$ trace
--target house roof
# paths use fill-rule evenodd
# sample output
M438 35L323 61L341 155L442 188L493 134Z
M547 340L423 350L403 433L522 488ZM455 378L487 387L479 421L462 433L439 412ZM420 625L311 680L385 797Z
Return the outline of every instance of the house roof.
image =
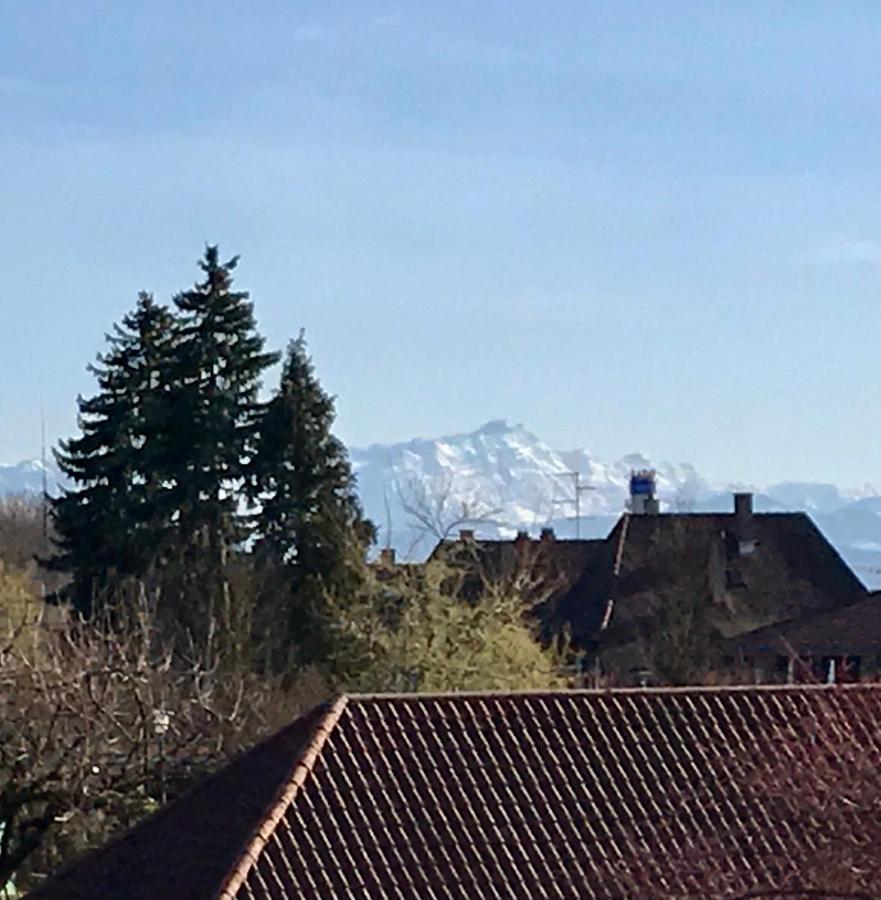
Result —
M816 850L815 843L754 777L760 767L791 760L792 741L823 718L861 728L858 739L880 754L881 686L635 689L631 690L498 694L344 696L319 708L249 752L191 793L123 837L75 863L32 895L42 899L96 897L247 900L288 897L469 898L554 898L694 895L701 860L711 853L724 860L733 884L747 890L760 888Z
M752 514L745 523L734 514L667 514L622 516L606 540L608 552L596 554L569 590L560 596L550 611L556 627L568 623L577 642L584 643L598 636L599 625L612 627L609 636L622 643L629 639L635 621L652 608L646 597L660 603L666 594L682 584L712 596L714 613L725 633L736 634L770 621L785 620L850 604L866 597L866 589L805 513ZM740 541L748 537L752 550L747 554L740 554Z
M533 606L546 639L566 632L580 648L626 648L644 628L640 620L651 619L668 594L677 590L701 593L711 599L711 621L725 637L744 633L769 622L786 621L849 605L866 597L867 589L805 513L750 513L745 517L736 513L664 513L653 515L623 514L604 540L540 539L490 540L469 538L441 541L430 556L468 565L473 562L501 572L527 560L534 574L546 573L552 585Z
M439 543L432 552L429 559L442 559L455 562L467 562L475 558L495 571L503 572L517 566L525 561L538 567L552 567L555 574L561 575L560 591L568 588L582 573L585 569L606 552L607 539L531 539L527 537L520 537L512 540L485 539L446 540Z
M154 900L159 897L193 900L215 896L218 888L254 832L261 825L281 786L290 778L293 762L303 755L327 711L319 706L241 756L228 766L115 841L75 862L27 896L37 898L126 898L130 900Z
M603 575L611 569L613 549L609 539L592 539L558 540L554 538L533 539L523 536L512 540L486 539L444 540L435 547L430 558L468 567L476 563L485 575L496 577L521 569L527 571L534 581L534 597L524 597L533 606L533 611L546 627L554 617L550 614L571 594L578 593L575 586L588 575L595 589ZM549 638L554 631L552 627L544 629ZM479 586L475 583L472 587L477 593Z
M792 651L801 656L858 655L870 654L881 655L881 592L876 591L847 607L757 629L733 640L731 646L747 656L770 653L787 655Z

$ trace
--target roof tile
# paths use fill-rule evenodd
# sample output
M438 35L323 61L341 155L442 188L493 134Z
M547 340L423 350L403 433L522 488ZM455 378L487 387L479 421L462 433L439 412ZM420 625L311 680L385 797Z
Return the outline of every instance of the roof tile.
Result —
M768 794L758 777L771 766L791 774L793 789L813 748L839 733L881 759L881 686L781 687L418 696L352 696L314 717L264 814L234 854L224 848L225 876L212 893L183 893L152 886L162 897L218 896L243 900L290 897L477 898L669 897L702 892L702 864L708 857L721 861L727 882L744 892L789 876L823 841L822 833L803 830L783 795ZM834 760L844 785L851 767L859 761L844 742ZM112 864L112 847L82 862L86 874ZM43 897L88 896L59 890L76 881L76 867ZM215 781L215 816L223 807L222 777ZM268 744L252 752L258 761Z

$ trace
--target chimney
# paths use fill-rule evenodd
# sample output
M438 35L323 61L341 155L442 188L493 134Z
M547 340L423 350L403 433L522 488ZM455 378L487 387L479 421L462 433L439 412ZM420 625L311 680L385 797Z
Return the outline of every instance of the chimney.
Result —
M629 486L630 497L628 507L631 513L635 515L657 515L659 511L659 505L655 495L655 482L656 474L654 470L648 469L632 470L630 475Z
M755 551L756 544L753 525L753 494L748 492L734 493L734 512L735 526L740 556L752 555Z
M474 529L459 529L459 540L463 542L468 542L474 540Z
M528 531L524 530L518 530L515 540L515 543L519 544L529 541L529 535Z
M386 566L395 566L395 548L386 547L381 549L379 560L380 564Z
M753 516L753 494L749 492L734 493L734 499L735 515L738 522L747 522Z
M553 528L547 527L541 529L540 536L540 540L544 542L551 542L555 540L555 534Z

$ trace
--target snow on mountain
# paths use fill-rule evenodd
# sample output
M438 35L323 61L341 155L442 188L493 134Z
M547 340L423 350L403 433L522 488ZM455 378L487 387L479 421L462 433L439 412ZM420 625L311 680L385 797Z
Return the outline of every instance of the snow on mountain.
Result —
M560 537L603 537L626 506L630 473L632 469L655 468L662 511L729 511L732 507L731 491L743 487L710 485L691 464L656 461L635 452L612 462L599 460L586 450L557 451L523 426L496 419L471 432L349 450L365 511L378 527L380 545L391 544L402 554L417 558L426 554L437 539L435 533L455 520L485 536L511 536L521 528L535 533L542 527L553 526ZM881 587L881 496L869 485L853 491L825 483L786 482L755 489L755 509L760 512L806 510L868 585ZM0 468L0 494L41 491L43 473L39 459ZM585 490L580 492L580 520L575 527L575 472ZM56 489L60 473L50 464L46 470L50 491ZM422 513L423 525L415 522L414 511Z
M638 454L631 454L613 463L604 463L583 450L557 452L524 427L499 420L487 423L473 432L451 435L432 440L417 439L404 443L352 449L350 455L364 505L381 529L391 523L392 530L403 528L413 516L403 508L430 497L436 502L445 497L448 514L469 510L476 519L488 518L504 529L537 528L555 519L574 517L575 473L579 473L581 485L590 488L580 493L581 516L617 516L626 506L630 470L651 466L649 459ZM657 464L659 498L670 508L686 508L708 489L692 465L661 463Z
M576 530L583 537L603 537L626 506L630 473L632 469L655 468L661 509L669 511L729 511L732 507L731 490L744 489L741 485L710 486L691 464L654 461L640 454L630 454L612 462L601 461L585 450L556 451L523 426L496 419L471 432L350 450L364 507L378 527L380 544L392 544L401 553L417 557L429 551L437 536L414 521L413 506L438 529L458 518L484 536L511 536L519 529L534 531L551 524L560 537L575 537L575 471L585 489L580 496L581 519ZM785 482L755 491L755 509L760 512L806 510L867 584L881 586L881 499L871 486L848 492L832 484Z
M854 501L875 493L868 484L862 489L846 492L834 484L803 482L784 482L766 487L766 493L788 508L801 509L809 512L830 513L844 508Z
M559 454L522 426L510 426L504 421L492 421L470 433L450 435L431 440L415 439L405 443L351 449L350 456L364 506L379 528L384 543L390 532L395 545L405 550L414 537L411 526L414 507L439 521L468 517L481 525L483 531L496 534L499 527L534 527L550 519L573 490L568 466Z
M664 461L653 464L647 457L637 453L629 454L612 463L604 463L583 450L564 451L560 455L570 471L577 471L583 476L582 481L591 488L581 505L583 514L617 514L622 511L628 498L630 474L632 470L655 468L657 492L663 508L674 509L689 509L709 490L706 482L689 462L675 464ZM594 495L599 502L589 503ZM573 489L569 487L570 496Z
M40 494L43 489L43 478L44 466L40 459L32 459L9 465L0 464L0 496L12 494ZM50 462L46 466L46 483L50 493L56 491L60 482L61 474Z

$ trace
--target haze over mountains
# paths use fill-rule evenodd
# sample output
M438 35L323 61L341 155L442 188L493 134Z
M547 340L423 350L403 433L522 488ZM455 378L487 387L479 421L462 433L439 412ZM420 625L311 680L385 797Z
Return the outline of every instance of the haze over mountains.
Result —
M871 484L856 489L815 482L786 482L766 486L709 484L691 464L651 460L635 452L612 462L601 461L585 450L556 451L523 426L496 419L471 432L349 449L365 510L378 527L380 545L393 547L405 558L421 558L432 548L438 530L454 522L486 536L512 536L520 529L534 532L551 525L559 537L604 537L625 507L631 469L655 467L662 511L729 511L732 489L754 490L756 511L806 511L868 586L881 587L881 496ZM0 494L41 491L43 472L39 459L0 467ZM576 527L574 498L577 472L580 485L580 519ZM46 474L50 491L58 487L58 472L50 466Z

